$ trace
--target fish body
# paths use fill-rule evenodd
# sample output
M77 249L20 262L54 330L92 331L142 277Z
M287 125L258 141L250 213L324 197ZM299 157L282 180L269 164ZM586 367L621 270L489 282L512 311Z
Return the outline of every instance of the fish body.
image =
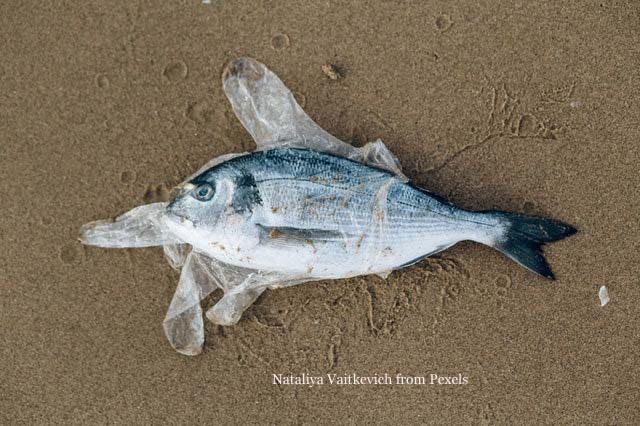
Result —
M317 278L341 278L364 274L383 273L406 266L463 240L470 240L497 247L507 237L511 225L508 217L498 212L472 212L461 209L441 198L402 179L390 172L338 156L306 149L278 148L239 156L205 171L190 181L167 209L168 228L180 238L202 252L228 264L254 269ZM213 188L213 197L205 201L199 200L192 194L203 185Z

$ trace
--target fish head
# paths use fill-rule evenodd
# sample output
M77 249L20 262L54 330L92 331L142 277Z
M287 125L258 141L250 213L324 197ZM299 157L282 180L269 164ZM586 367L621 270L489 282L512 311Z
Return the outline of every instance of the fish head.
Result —
M177 192L174 198L167 207L168 216L171 221L194 229L203 234L214 234L224 227L226 212L233 199L236 184L234 177L229 173L222 172L214 168L204 172L177 188Z

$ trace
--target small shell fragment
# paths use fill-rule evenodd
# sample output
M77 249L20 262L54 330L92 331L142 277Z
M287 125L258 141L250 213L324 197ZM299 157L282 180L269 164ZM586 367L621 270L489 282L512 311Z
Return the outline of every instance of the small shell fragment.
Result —
M598 295L600 299L601 306L604 306L608 304L610 300L608 292L606 286L601 286L598 292Z

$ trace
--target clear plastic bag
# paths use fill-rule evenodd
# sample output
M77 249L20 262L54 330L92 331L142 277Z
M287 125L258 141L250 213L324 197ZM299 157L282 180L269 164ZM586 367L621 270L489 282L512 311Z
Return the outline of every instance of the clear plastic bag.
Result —
M185 355L196 355L202 351L204 340L203 314L200 302L219 287L225 295L206 314L207 318L217 324L230 325L238 322L242 314L260 295L265 289L283 287L318 279L310 274L289 274L248 269L225 263L206 253L193 249L168 230L165 220L166 203L155 203L135 208L111 221L92 222L82 227L80 240L85 244L110 248L162 246L170 266L181 271L179 283L163 323L165 333L172 347ZM262 64L250 58L240 58L229 65L223 74L223 88L238 118L256 142L258 151L281 147L294 147L329 153L390 171L396 179L407 181L397 159L380 140L356 148L337 139L319 127L300 107L289 90L278 77ZM371 207L384 213L388 185L382 185ZM216 165L243 154L227 154L211 160L187 180ZM389 273L382 271L377 273L383 277Z

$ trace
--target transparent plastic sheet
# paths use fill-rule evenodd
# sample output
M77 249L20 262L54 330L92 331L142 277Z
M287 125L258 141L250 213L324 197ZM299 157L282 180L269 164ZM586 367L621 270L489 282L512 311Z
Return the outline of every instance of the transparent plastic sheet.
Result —
M172 347L184 355L198 355L202 350L204 339L204 323L200 302L219 287L225 294L206 314L207 318L216 324L229 325L237 323L246 309L268 288L276 288L294 285L323 278L312 274L286 274L239 267L222 262L209 254L194 250L166 226L165 217L168 203L155 203L137 207L111 221L96 221L82 227L80 239L85 244L103 247L141 247L162 246L168 262L173 268L181 271L180 280L163 323L165 333ZM362 234L381 234L386 227L387 213L386 199L391 184L397 180L406 181L397 159L380 140L355 148L337 139L319 127L302 109L282 81L262 64L250 58L241 58L228 65L223 74L223 87L236 115L254 139L258 150L286 147L304 148L340 156L393 172L398 178L387 178L388 182L381 185L370 206L375 220L364 228L355 215L348 219L351 228ZM369 238L363 248L358 242L357 249L376 256L384 256L384 249L379 238ZM245 154L227 154L211 160L188 180L213 166ZM374 272L385 278L390 271Z
M162 202L139 206L119 216L114 220L100 220L88 223L80 228L80 241L84 244L107 248L139 248L182 243L164 227L162 220L168 203Z
M304 148L329 153L368 164L391 171L406 181L408 180L403 174L398 159L389 151L381 140L376 141L357 148L339 140L318 126L304 111L295 100L291 92L278 77L263 64L251 58L239 58L230 64L223 72L223 88L238 118L246 129L252 136L259 150L285 146Z
M191 251L191 247L187 244L166 244L168 245L163 245L163 249L165 257L172 268L176 270L180 270L186 262L187 258Z
M163 322L165 334L171 345L177 351L186 355L196 355L201 352L204 342L204 328L202 310L199 302L218 288L216 281L211 279L210 266L206 258L190 252L186 257L182 269L179 282L175 293Z
M292 277L276 273L263 273L259 271L228 265L202 253L192 252L187 255L183 265L179 283L163 323L165 334L172 347L184 355L196 355L201 352L204 341L204 327L200 302L218 288L223 289L224 295L206 314L207 318L215 324L224 325L232 325L238 322L243 312L269 287L297 284L311 279Z

